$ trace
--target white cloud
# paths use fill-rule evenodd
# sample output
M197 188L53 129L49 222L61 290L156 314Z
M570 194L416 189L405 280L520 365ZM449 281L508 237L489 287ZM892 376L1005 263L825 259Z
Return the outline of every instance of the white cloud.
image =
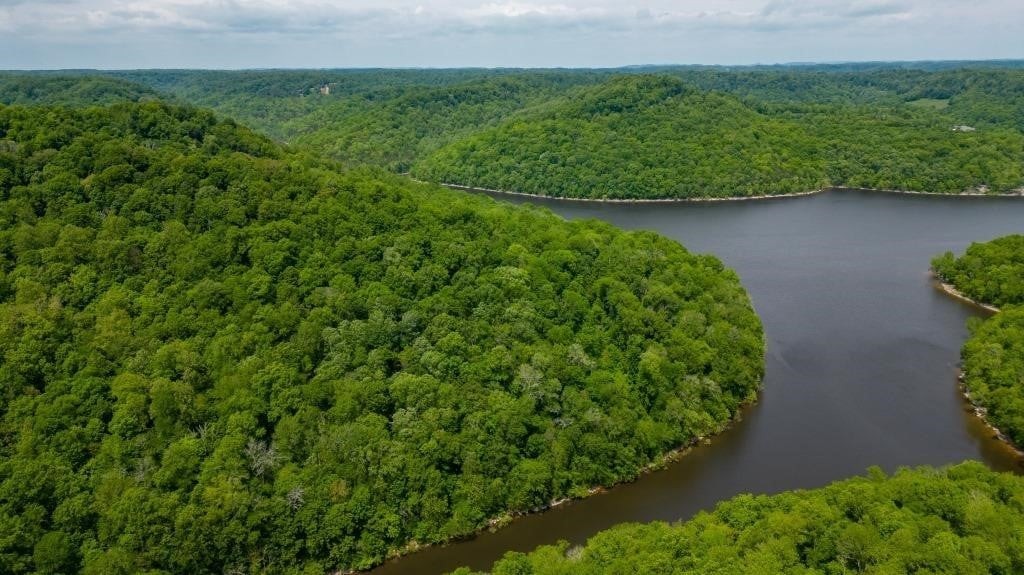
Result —
M976 0L970 4L945 0L654 0L632 3L609 0L416 0L139 0L0 0L0 50L0 66L27 67L57 53L81 66L93 46L122 42L146 55L147 46L160 44L161 65L198 65L194 62L161 63L172 55L174 45L200 41L230 48L232 42L278 44L281 58L294 50L288 43L302 43L305 56L318 45L326 57L339 52L327 65L401 64L404 55L409 65L451 65L489 62L505 65L583 65L649 62L721 61L806 60L826 51L834 59L877 58L877 51L890 47L890 58L957 56L974 57L988 49L993 56L1024 57L1024 44L1017 40L1024 31L1024 3L1017 0ZM971 37L984 37L988 48L971 41ZM460 46L480 51L460 55ZM215 67L218 54L206 54ZM293 66L310 65L295 57ZM253 60L248 66L267 65ZM106 61L94 65L117 65Z

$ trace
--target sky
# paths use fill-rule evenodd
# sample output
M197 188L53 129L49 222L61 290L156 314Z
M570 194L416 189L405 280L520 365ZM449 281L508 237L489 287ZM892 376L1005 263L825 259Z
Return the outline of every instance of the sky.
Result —
M522 67L610 67L639 64L735 64L899 60L946 60L1024 58L1024 0L699 0L631 2L627 0L348 0L331 2L322 0L0 0L0 69L117 68Z

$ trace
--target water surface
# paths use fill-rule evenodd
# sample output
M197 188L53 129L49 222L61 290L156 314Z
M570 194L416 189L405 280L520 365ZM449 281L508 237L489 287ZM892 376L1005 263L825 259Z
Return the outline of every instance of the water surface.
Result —
M742 421L665 469L596 496L517 520L504 529L447 546L427 549L379 567L375 575L444 573L462 565L484 569L509 550L524 551L563 539L579 544L598 531L622 522L684 519L738 493L766 493L816 486L861 473L874 464L890 471L900 466L953 463L976 458L999 470L1021 469L1019 459L968 411L957 389L956 371L967 318L987 313L937 291L927 270L931 257L947 250L960 252L973 242L1024 231L1024 199L916 196L854 191L833 191L813 196L746 202L651 204L604 204L503 197L506 201L539 203L568 218L601 218L625 229L651 229L681 242L692 251L713 253L738 272L764 324L768 345L765 383L759 403L743 412Z

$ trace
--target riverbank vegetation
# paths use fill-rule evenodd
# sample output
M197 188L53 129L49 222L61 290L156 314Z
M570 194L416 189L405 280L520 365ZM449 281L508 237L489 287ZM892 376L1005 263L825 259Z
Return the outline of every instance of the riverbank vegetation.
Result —
M820 489L788 492L772 496L741 495L718 505L712 513L702 513L690 521L671 525L662 522L622 525L597 534L580 548L563 544L542 547L530 553L509 553L489 571L495 575L588 575L629 573L690 574L721 573L733 574L880 573L926 573L958 575L1020 572L1024 567L1024 546L1019 535L1024 528L1024 477L990 471L979 463L967 463L945 469L904 469L889 477L876 468L863 477L838 482ZM469 569L455 572L470 575Z
M368 169L341 173L334 163L284 149L258 134L206 111L152 102L101 107L0 107L0 573L315 573L373 566L394 550L472 533L497 516L544 507L550 501L634 477L671 449L718 430L757 392L763 371L763 330L736 275L711 256L696 255L651 232L623 232L598 221L568 222L542 209L511 206Z
M932 269L941 280L952 285L964 295L978 302L999 307L1024 303L1024 235L1017 234L997 238L988 242L973 243L959 258L950 251L932 260Z
M971 335L962 350L962 370L963 384L973 403L984 410L985 418L1017 446L1024 446L1024 235L1010 235L987 242L972 244L960 258L949 252L933 260L932 267L937 276L971 299L1000 307L1000 313L984 321L976 320L969 324Z
M1017 446L1024 446L1024 305L1006 306L995 316L986 320L973 322L970 326L971 335L962 350L962 361L963 384L970 395L971 401L984 409L985 418Z

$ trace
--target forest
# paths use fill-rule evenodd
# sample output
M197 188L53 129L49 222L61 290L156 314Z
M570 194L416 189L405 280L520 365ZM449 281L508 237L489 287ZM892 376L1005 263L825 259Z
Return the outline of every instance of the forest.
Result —
M214 109L292 147L335 159L347 167L370 164L425 180L555 196L630 199L723 197L798 193L831 186L896 189L942 193L1019 193L1024 187L1024 69L1010 62L902 65L855 65L729 68L721 67L648 67L595 70L490 70L148 71L0 74L0 102L31 102L32 83L97 79L122 84L120 92L156 92L165 98ZM105 102L110 95L69 93L58 104Z
M719 504L712 512L703 512L685 523L626 524L601 532L579 548L563 544L542 547L530 553L509 553L489 571L495 575L584 575L642 573L683 575L726 574L842 574L846 573L975 575L1020 572L1024 567L1024 543L1019 535L1024 529L1024 477L990 471L979 463L965 463L945 469L903 469L891 476L874 467L866 476L841 481L823 488L765 496L742 495ZM471 575L468 568L455 575Z
M712 256L690 254L679 244L648 232L623 232L598 221L568 222L542 209L510 206L367 168L341 172L337 163L284 149L263 136L208 111L151 101L98 107L0 106L0 573L318 573L371 567L393 552L472 533L489 522L635 477L671 450L723 429L743 403L754 400L763 374L763 330L736 275Z
M933 270L941 279L976 301L998 306L1000 310L996 315L985 320L974 320L969 323L970 337L962 349L962 380L973 403L983 409L987 420L1018 446L1024 446L1024 235L1010 235L971 245L959 258L949 251L932 261Z
M932 269L940 279L955 286L960 292L975 301L1000 307L1024 303L1024 235L1016 234L1002 237L986 242L974 243L968 247L964 254L958 257L950 251L932 260Z
M412 173L420 179L562 197L634 199L669 198L739 197L796 193L831 187L878 188L946 193L975 192L1019 192L1024 186L1024 129L1015 116L993 113L998 120L983 126L973 104L953 107L949 99L923 98L945 95L922 90L912 102L841 102L788 100L768 89L741 98L731 93L693 88L684 80L667 76L632 76L614 79L511 119L500 125L447 145L413 166ZM1005 97L1018 108L1024 103L1023 91ZM1024 88L1024 74L1013 74L1003 79Z
M1024 77L1018 68L935 65L902 69L868 66L738 69L683 67L607 70L168 71L0 73L0 572L18 574L322 573L370 568L392 555L470 534L558 500L638 477L676 449L722 430L757 393L764 371L764 332L738 277L713 256L692 254L677 243L650 232L625 232L598 221L567 221L541 208L504 204L401 176L581 197L705 197L793 192L839 184L955 193L985 185L991 193L1021 186ZM505 556L495 573L1012 573L1024 571L1024 479L969 463L943 469L900 470L889 478L879 470L817 490L734 498L684 524L621 525L581 546L558 545ZM973 324L963 355L964 382L974 402L1019 446L1024 440L1024 322L1019 235L937 257L935 273L976 299L1001 306L995 317Z

